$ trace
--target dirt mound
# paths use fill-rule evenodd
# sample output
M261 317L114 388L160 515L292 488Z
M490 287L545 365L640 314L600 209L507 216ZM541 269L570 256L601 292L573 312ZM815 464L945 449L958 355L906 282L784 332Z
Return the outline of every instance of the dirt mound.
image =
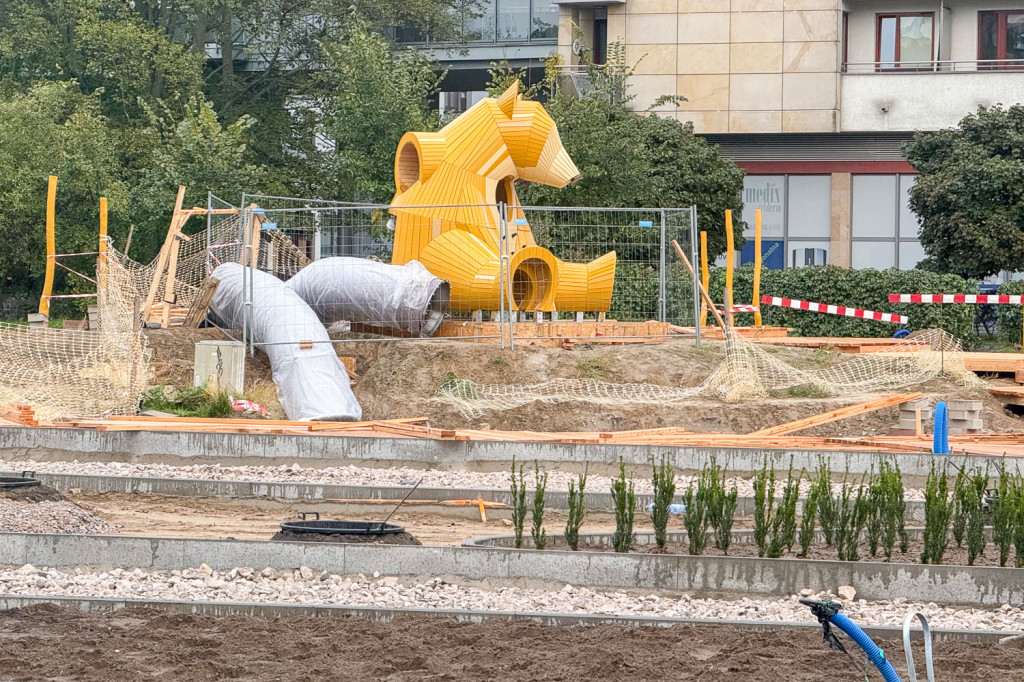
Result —
M363 534L340 534L304 533L287 530L281 530L269 539L273 541L289 541L327 543L358 543L396 545L419 545L423 544L414 536L407 532L377 535Z
M454 406L435 400L438 386L453 376L481 383L530 384L557 378L574 379L587 378L616 383L642 383L679 387L697 386L724 360L724 343L706 340L699 349L689 339L672 339L662 344L631 344L616 346L578 344L572 352L556 348L522 347L510 352L492 344L440 341L354 342L351 334L339 336L335 348L339 355L355 357L359 377L353 388L366 420L427 416L431 425L444 428L488 428L508 430L582 431L611 431L674 426L697 432L746 433L869 399L872 395L846 395L834 398L807 397L799 391L755 402L729 404L711 400L696 400L681 404L626 405L614 408L582 402L563 403L556 406L534 403L513 409L488 411L478 418L466 418ZM204 338L225 338L217 329L173 329L148 331L159 381L181 387L192 384L193 343ZM966 389L946 380L934 380L924 385L903 389L924 391L929 399L969 398L983 400L985 428L996 431L1020 430L1022 421L986 392ZM827 436L885 435L898 419L897 408L891 408L803 431L800 435ZM845 357L838 352L772 346L767 351L795 368L816 369L827 367ZM246 361L246 385L268 381L271 375L266 356L259 351Z
M7 499L22 502L58 502L67 501L67 498L60 492L48 486L40 484L35 486L8 488L0 488L0 499Z
M472 682L498 679L510 681L599 679L619 682L722 680L728 682L776 679L792 682L863 682L863 656L853 644L849 648L856 661L823 647L819 628L760 633L723 626L653 628L613 626L555 627L526 622L494 620L483 623L464 623L433 617L400 617L388 624L362 619L223 617L219 618L130 609L108 614L84 613L76 609L40 606L0 613L0 666L5 680L118 680L129 682L157 679L202 682L232 678L255 682L326 679L402 681L440 679ZM1020 668L1020 648L994 643L945 642L934 645L936 679L948 682L1014 678ZM901 674L905 674L901 642L879 641Z

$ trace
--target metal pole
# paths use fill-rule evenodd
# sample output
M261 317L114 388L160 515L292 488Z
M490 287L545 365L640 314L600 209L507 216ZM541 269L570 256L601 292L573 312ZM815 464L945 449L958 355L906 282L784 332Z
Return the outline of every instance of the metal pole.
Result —
M505 349L505 279L504 273L505 265L504 243L505 235L505 226L504 203L498 203L499 223L499 270L498 274L499 282L499 310L498 329L501 339L501 350Z
M208 276L212 273L211 262L211 241L213 207L212 200L212 192L208 191L207 210L206 250L205 256L206 270L206 275Z
M249 250L249 237L247 227L246 193L243 191L240 206L240 225L242 246L240 256L241 264L243 268L242 273L243 312L242 319L242 337L243 347L248 346L250 355L254 353L251 343L248 326L251 305L248 299L248 291L247 280L252 277L247 266L247 258Z
M505 230L504 251L504 256L506 263L505 272L506 278L506 289L508 297L509 323L509 337L510 341L509 346L510 350L515 350L514 340L515 336L518 311L513 311L514 296L512 287L513 279L511 271L511 247L509 223L509 213L508 206L506 203L503 210Z
M666 220L665 209L660 210L660 251L659 274L659 321L665 324L666 320Z
M693 276L693 316L695 331L695 345L700 348L701 340L700 315L701 303L698 275L696 269L694 269ZM691 262L697 263L698 250L697 243L697 210L695 205L690 207L690 232Z

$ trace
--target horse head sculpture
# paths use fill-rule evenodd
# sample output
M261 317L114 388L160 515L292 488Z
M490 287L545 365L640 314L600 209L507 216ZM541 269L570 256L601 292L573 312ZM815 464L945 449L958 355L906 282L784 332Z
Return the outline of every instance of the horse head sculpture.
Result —
M451 283L451 309L455 311L496 310L500 307L501 228L506 219L498 206L506 206L512 310L530 311L608 311L612 294L616 257L613 251L589 263L566 263L535 242L515 189L515 179L536 182L561 188L580 178L580 173L562 145L554 122L539 103L522 99L517 81L499 97L482 100L437 132L408 132L400 139L395 161L396 193L389 210L395 217L394 264L401 264L418 259L432 274Z

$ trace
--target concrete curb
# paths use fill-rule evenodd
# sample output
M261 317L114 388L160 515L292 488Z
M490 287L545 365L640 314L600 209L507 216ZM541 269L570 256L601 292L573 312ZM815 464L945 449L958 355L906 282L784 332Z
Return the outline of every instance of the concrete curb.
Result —
M0 611L46 604L72 608L85 612L111 612L129 608L152 608L175 613L220 617L240 615L267 618L342 618L353 617L385 623L401 616L412 616L453 619L457 621L478 623L496 619L533 622L549 626L579 626L612 625L625 627L724 626L746 631L765 632L789 630L819 631L818 623L786 623L763 621L633 617L595 615L413 608L378 608L332 605L311 606L274 603L181 601L21 595L2 595L0 599ZM934 643L961 641L982 643L998 641L1017 632L953 629L932 629ZM883 626L866 626L862 628L869 637L880 639L899 639L902 635L902 628Z
M852 584L866 600L887 600L899 597L912 601L989 606L1024 604L1024 571L1017 569L960 566L728 557L522 550L498 548L378 545L103 536L0 533L0 564L63 567L135 567L153 570L174 570L206 564L221 571L243 566L292 570L303 566L345 575L378 573L393 576L451 576L480 581L494 580L503 585L519 583L570 584L594 588L661 590L707 595L755 594L785 598L807 587L820 592Z
M312 504L329 499L375 500L401 500L410 489L406 486L371 486L255 481L213 480L91 475L38 472L36 476L41 482L58 490L79 489L86 492L131 494L136 493L188 497L220 497L244 499L265 499L283 502L307 502ZM434 500L480 499L511 504L509 489L467 488L428 488L420 487L410 496L409 501ZM611 512L615 509L612 495L602 492L587 492L584 498L588 511ZM568 510L568 491L549 490L544 494L547 509ZM907 501L906 518L910 521L924 521L924 503L920 501ZM753 497L739 497L735 515L752 515L754 511ZM643 511L653 500L652 494L636 494L636 508ZM682 503L682 497L677 495L675 501Z
M22 427L0 427L0 457L6 459L116 461L176 464L215 463L238 465L283 465L300 462L305 466L380 465L409 464L431 468L471 467L486 470L504 469L514 456L521 461L537 461L544 465L563 464L567 469L580 468L586 463L614 467L621 457L627 464L645 466L665 455L672 466L685 471L696 471L713 455L731 471L748 472L758 471L767 456L778 470L786 470L791 462L796 469L815 470L819 455L827 456L834 471L848 471L853 474L867 473L877 463L878 451L836 451L677 447L632 445L428 440L283 434L277 435L171 432L121 431L102 432L89 429ZM905 476L927 476L934 458L930 453L892 453ZM971 461L998 467L1001 457L977 457Z

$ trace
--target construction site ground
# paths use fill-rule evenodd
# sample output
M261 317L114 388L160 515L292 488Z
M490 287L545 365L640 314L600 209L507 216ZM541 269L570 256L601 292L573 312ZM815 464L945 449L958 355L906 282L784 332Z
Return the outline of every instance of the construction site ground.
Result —
M269 540L282 522L297 518L300 512L317 510L326 518L365 521L383 520L395 507L396 501L341 503L325 500L314 504L286 505L269 501L174 497L145 494L92 494L71 492L66 495L70 500L115 526L119 534L156 537L233 538L241 540ZM457 546L465 539L473 536L510 534L512 530L509 509L487 509L488 522L481 522L477 506L460 507L407 501L390 521L402 526L425 545ZM615 529L614 515L606 513L591 513L583 528L584 532L609 532ZM552 533L561 532L566 516L549 510L545 514L545 524ZM646 516L637 514L636 531L651 530L645 527ZM670 530L683 530L682 522L674 518L670 523ZM736 528L743 527L743 521L737 520Z
M835 397L804 397L802 392L732 404L713 400L695 400L680 404L624 405L614 407L578 402L550 405L537 402L512 409L486 411L478 418L468 418L450 404L435 399L439 385L452 375L480 383L531 384L558 378L590 378L613 383L644 383L680 387L700 385L724 359L724 343L705 340L699 349L691 339L671 339L661 344L629 344L620 346L577 344L572 351L528 346L506 351L494 344L445 341L416 341L354 342L335 344L338 355L355 357L357 378L353 389L362 407L364 420L427 416L431 426L446 428L486 428L508 430L575 431L615 431L673 426L696 432L747 433L871 398L870 394L851 394ZM153 352L154 382L182 387L192 385L194 341L226 337L218 329L171 329L148 331ZM984 401L982 415L986 430L1004 432L1021 430L1024 421L985 391L962 387L947 379L936 379L923 385L900 387L906 391L922 391L930 399L970 398ZM894 407L800 431L800 435L829 437L840 436L883 435L899 420ZM850 357L823 349L769 347L766 352L800 369L820 369ZM246 362L246 385L264 387L257 392L267 402L273 401L270 366L265 355L259 351ZM279 406L271 404L266 406L280 415Z
M388 623L352 618L330 619L192 616L133 608L105 615L43 605L0 613L0 667L6 680L119 680L125 682L158 679L282 681L300 680L393 681L459 680L465 682L496 680L565 681L586 679L617 680L748 681L770 679L803 682L865 680L863 655L856 650L849 656L826 649L817 628L760 633L719 626L655 628L627 628L618 626L554 627L493 619L483 623L463 623L437 618L405 616ZM935 678L946 682L1015 679L1019 673L1023 642L1008 643L938 643L935 648ZM878 643L894 656L903 649L896 640Z

